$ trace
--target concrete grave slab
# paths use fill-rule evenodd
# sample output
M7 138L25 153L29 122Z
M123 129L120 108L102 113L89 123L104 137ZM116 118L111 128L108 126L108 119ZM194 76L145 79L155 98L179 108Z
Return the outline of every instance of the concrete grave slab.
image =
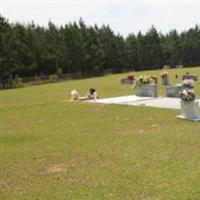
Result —
M130 96L110 97L112 98L98 99L96 102L96 103L105 104L118 104L125 105L142 106L152 107L163 108L176 109L180 109L180 98L159 97L155 98L156 97L139 97L134 95L130 95ZM200 102L200 99L196 100ZM93 102L95 101L87 101L89 102Z

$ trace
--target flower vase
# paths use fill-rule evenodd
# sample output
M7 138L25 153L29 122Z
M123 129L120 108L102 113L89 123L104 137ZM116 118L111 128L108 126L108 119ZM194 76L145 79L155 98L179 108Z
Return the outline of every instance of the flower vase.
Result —
M185 119L193 121L200 121L200 114L199 101L196 100L192 101L187 101L181 100L180 105L181 103L181 115L178 116L178 118Z

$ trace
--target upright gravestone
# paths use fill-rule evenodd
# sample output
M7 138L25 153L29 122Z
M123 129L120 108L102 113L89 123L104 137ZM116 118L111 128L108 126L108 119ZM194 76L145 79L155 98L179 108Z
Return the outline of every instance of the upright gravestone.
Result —
M157 78L155 76L151 76L143 75L138 78L136 78L133 88L134 88L134 92L136 96L145 97L157 97Z
M153 83L151 84L144 84L140 86L137 86L135 89L135 94L136 96L145 97L157 97L157 85Z
M177 84L178 85L171 86L167 86L165 87L166 91L166 96L169 97L179 98L180 97L180 93L183 89L181 85Z
M178 118L191 120L192 121L200 121L200 114L199 101L196 100L192 101L187 101L181 100L181 115L178 116Z
M200 114L199 101L197 100L195 100L195 93L193 89L194 87L194 81L191 79L185 79L182 83L183 90L180 94L181 102L180 101L181 107L181 115L177 116L180 118L195 121L200 121Z

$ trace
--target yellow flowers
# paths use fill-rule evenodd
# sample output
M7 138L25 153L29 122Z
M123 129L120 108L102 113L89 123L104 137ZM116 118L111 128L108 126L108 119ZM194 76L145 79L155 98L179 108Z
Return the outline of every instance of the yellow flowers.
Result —
M133 88L137 87L135 86L140 86L144 84L150 84L154 83L155 85L156 81L156 77L146 75L142 75L137 78L136 79L136 80L133 85Z

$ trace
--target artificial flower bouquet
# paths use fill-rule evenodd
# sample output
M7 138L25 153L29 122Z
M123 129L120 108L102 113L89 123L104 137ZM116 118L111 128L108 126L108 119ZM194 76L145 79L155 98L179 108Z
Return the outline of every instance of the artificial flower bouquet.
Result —
M183 92L180 92L180 98L184 101L194 101L195 99L195 93L193 89L185 88L181 91Z
M135 79L135 81L133 85L133 89L137 87L141 87L143 85L151 84L155 84L156 82L156 77L152 76L144 75L143 75L139 76L139 77Z
M168 71L166 70L162 70L160 74L162 78L169 76L168 75Z
M137 86L138 85L148 84L155 83L155 78L151 76L144 75L142 75L140 76L136 79Z
M182 83L182 87L185 88L194 88L194 80L192 79L184 79Z
M134 80L134 78L135 78L133 74L129 74L127 77L128 80Z
M135 76L132 74L130 74L126 77L121 79L121 83L125 83L132 84L135 79Z

